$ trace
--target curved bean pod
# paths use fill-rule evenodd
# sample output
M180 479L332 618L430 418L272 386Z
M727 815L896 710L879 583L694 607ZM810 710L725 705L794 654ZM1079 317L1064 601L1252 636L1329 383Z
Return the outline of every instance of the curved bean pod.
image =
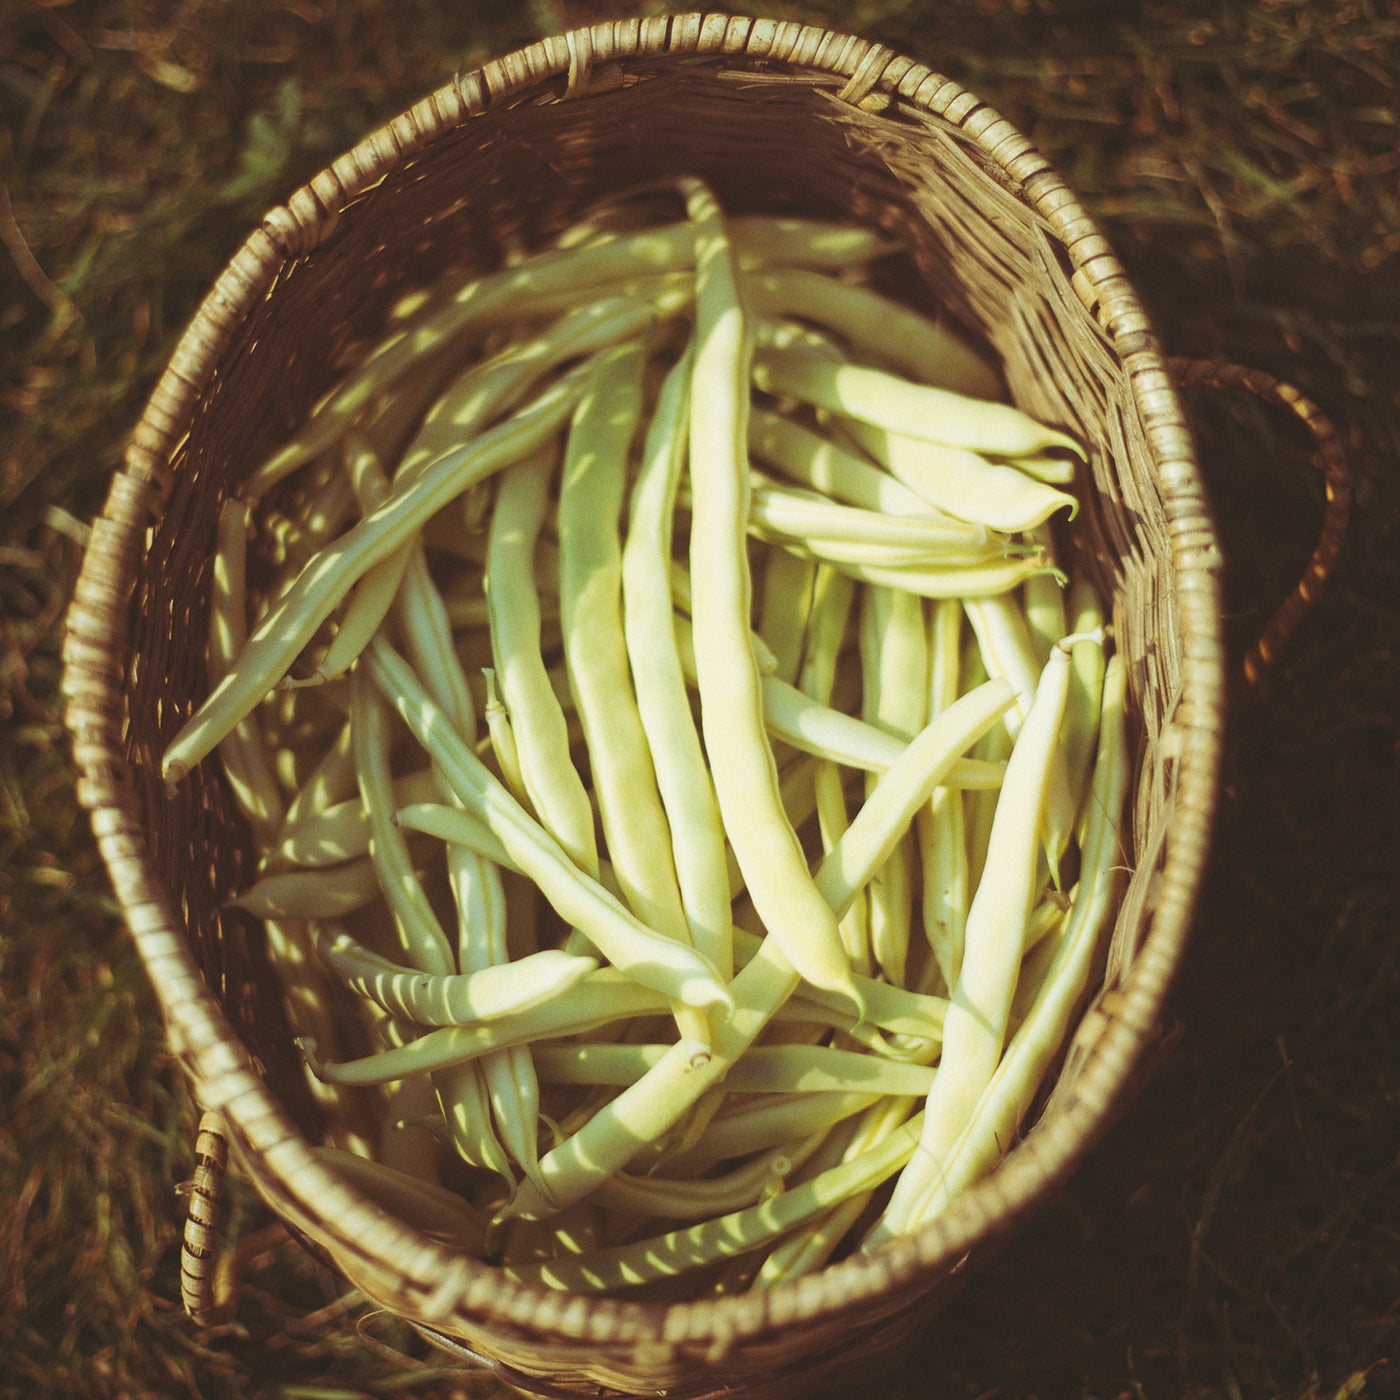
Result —
M883 1059L866 1053L819 1045L781 1044L751 1046L728 1070L722 1082L728 1093L777 1093L853 1091L887 1094L925 1096L931 1086L934 1071L924 1065ZM542 1081L557 1083L630 1085L662 1061L671 1048L664 1044L581 1043L538 1047L536 1066Z
M440 768L458 801L486 823L509 854L510 862L526 872L569 925L581 929L613 965L671 997L697 1007L728 1004L730 999L713 966L693 949L651 931L579 869L553 838L528 816L455 731L405 663L383 639L376 639L366 654L374 679Z
M773 319L796 316L836 331L855 352L886 363L912 379L980 399L999 400L1003 392L1000 376L958 336L946 327L869 288L804 269L775 268L747 273L743 280L744 293L756 314Z
M1071 518L1078 512L1077 498L1020 472L1015 467L992 462L969 447L931 442L882 426L847 418L846 426L874 459L927 504L958 519L982 525L1009 535L1032 530L1043 524L1059 510L1068 510Z
M571 423L562 470L557 515L560 550L560 594L568 681L583 728L600 819L615 875L630 909L655 932L688 946L691 940L671 856L671 835L656 782L651 753L632 684L622 617L622 556L619 525L625 494L629 451L642 415L645 344L631 343L597 355L590 382ZM678 1005L676 1015L681 1034L698 1055L709 1042L709 1029L702 1012Z
M692 943L711 959L726 979L732 971L731 919L724 834L716 798L687 697L670 596L673 507L687 444L692 346L688 348L664 381L647 435L641 466L630 497L628 530L622 553L623 626L639 714L651 753L657 786L670 828L673 860Z
M964 955L943 1027L943 1057L926 1105L916 1165L902 1175L882 1218L866 1237L866 1248L907 1229L914 1209L942 1172L948 1155L996 1069L1002 1047L1031 905L1047 779L1067 696L1071 654L1062 641L1051 654L1014 747L993 824L985 865L966 922Z
M449 943L418 876L404 833L394 821L395 795L390 766L389 708L364 667L356 667L352 675L352 735L361 797L369 826L369 852L404 953L414 968L425 973L449 974L455 970L455 960Z
M585 1034L611 1023L668 1010L667 997L612 969L601 968L584 976L566 995L514 1014L466 1026L456 1025L434 1029L398 1047L382 1050L356 1060L332 1063L319 1060L315 1039L303 1038L297 1042L313 1074L326 1083L353 1085L382 1084L472 1061L497 1050L555 1037Z
M853 1194L870 1189L900 1170L915 1151L921 1113L894 1132L874 1149L752 1207L684 1229L629 1244L504 1270L514 1281L580 1293L596 1293L649 1282L760 1247Z
M1083 823L1083 863L1080 883L1048 974L1026 1018L1017 1029L966 1126L948 1154L944 1169L912 1211L909 1223L912 1228L935 1216L955 1193L986 1173L1012 1141L1048 1066L1064 1042L1074 1008L1082 998L1118 885L1123 877L1120 820L1130 780L1125 725L1126 667L1121 653L1108 661L1103 688L1102 721L1093 781Z
M767 393L788 396L910 438L978 452L1010 457L1033 454L1051 446L1066 448L1083 459L1084 451L1074 439L1037 421L1010 405L986 401L921 384L875 368L832 359L820 349L796 338L762 344L754 361L754 382Z
M744 544L748 482L746 444L749 345L731 249L714 196L696 180L682 183L697 239L696 351L692 381L690 456L693 502L691 536L692 612L702 730L723 822L759 916L801 975L814 984L845 992L859 1005L836 920L812 883L801 846L781 806L772 751L764 728L760 678L749 635L750 582Z
M508 962L461 973L430 974L398 964L365 948L346 931L329 926L317 931L317 952L324 962L345 984L393 1014L423 1027L464 1026L517 1014L569 993L586 975L599 967L596 959L548 949Z
M568 723L543 659L540 642L541 621L535 559L536 545L548 506L548 484L553 458L540 456L509 468L501 478L489 534L485 587L489 609L496 676L513 730L521 780L540 821L584 872L597 872L597 853L594 820L589 797L573 761Z

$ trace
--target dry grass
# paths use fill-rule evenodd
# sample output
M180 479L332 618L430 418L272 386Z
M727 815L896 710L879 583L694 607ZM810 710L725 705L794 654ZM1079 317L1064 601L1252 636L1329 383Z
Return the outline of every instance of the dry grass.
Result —
M1344 567L1262 695L1241 695L1235 709L1223 811L1194 946L1172 1006L1181 1036L1152 1081L1069 1188L942 1315L891 1396L1296 1399L1395 1393L1400 1342L1400 1017L1400 772L1400 404L1393 367L1400 359L1400 8L1391 0L1222 0L1214 4L1047 0L827 1L755 8L871 34L962 79L1037 139L1099 216L1174 353L1221 355L1292 379L1332 415L1350 446L1360 501ZM235 1184L229 1221L247 1256L237 1327L200 1335L178 1313L176 1185L191 1169L192 1106L154 1022L152 998L118 921L73 789L57 703L59 627L82 536L158 368L199 297L264 206L453 71L550 30L626 12L621 4L458 0L6 0L0 7L0 921L0 1194L0 1396L311 1397L498 1395L492 1381L455 1371L385 1318L350 1322L329 1304L326 1282ZM1242 646L1305 558L1321 497L1296 431L1263 409L1191 397L1228 551L1232 637Z

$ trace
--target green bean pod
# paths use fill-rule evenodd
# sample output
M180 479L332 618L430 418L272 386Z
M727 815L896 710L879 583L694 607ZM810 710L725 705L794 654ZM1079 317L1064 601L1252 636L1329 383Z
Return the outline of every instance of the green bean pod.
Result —
M438 765L457 799L487 825L509 854L510 862L528 874L570 926L580 928L613 965L673 998L697 1007L729 1004L729 996L712 965L692 948L654 933L581 871L552 837L530 818L451 726L402 659L380 638L367 652L374 679Z
M657 786L651 754L631 678L622 614L622 555L619 524L626 492L629 453L643 410L644 343L631 343L597 355L588 389L575 412L566 445L557 512L560 553L561 614L569 686L581 720L603 833L626 903L649 928L684 945L692 943L672 859L671 834ZM677 1006L677 1025L695 1054L703 1054L710 1035L703 1011Z
M657 786L670 830L673 862L692 943L706 954L727 979L732 970L731 922L724 832L713 787L687 697L670 596L670 573L675 499L687 444L692 346L688 347L662 385L644 446L642 461L630 498L628 528L622 551L623 626L627 655L635 687L637 707L651 755Z
M771 319L795 317L835 330L857 355L880 361L912 379L979 399L995 400L1002 396L1001 378L964 340L945 326L869 288L806 269L776 268L748 273L743 280L744 292L756 314Z
M912 1212L943 1171L948 1154L996 1069L1002 1046L1031 904L1047 782L1067 695L1071 653L1062 642L1051 654L1014 747L993 824L985 866L967 918L964 955L945 1019L940 1067L926 1104L916 1169L902 1174L883 1216L866 1238L866 1248L908 1228Z
M647 1283L763 1246L856 1192L870 1189L900 1170L915 1151L921 1114L884 1139L875 1149L761 1203L684 1229L624 1245L505 1270L514 1281L579 1293L597 1293Z
M572 370L513 419L436 461L406 489L394 492L384 504L317 555L259 625L241 654L239 666L230 671L167 748L162 761L162 776L169 787L175 784L275 687L312 636L365 571L400 548L441 507L471 485L534 450L563 424L582 386L583 372Z
M1027 1015L1015 1032L963 1132L950 1150L942 1171L910 1213L910 1228L926 1222L945 1208L952 1196L986 1173L1006 1150L1042 1081L1044 1073L1064 1043L1073 1012L1082 999L1123 874L1120 823L1130 777L1125 722L1127 668L1120 653L1107 663L1103 690L1102 719L1093 779L1083 821L1081 878L1067 922L1059 936L1051 968Z
M584 976L598 968L597 959L547 949L516 960L462 973L432 974L402 966L367 949L344 930L329 925L317 931L317 951L327 966L345 985L376 1002L389 1013L424 1027L463 1026L514 1015L569 993Z
M690 550L696 674L701 703L701 725L723 822L759 915L800 974L814 984L845 992L858 1002L836 920L813 885L800 844L780 804L774 759L764 726L760 676L750 640L750 581L745 546L748 483L746 441L749 343L730 243L712 194L697 181L684 182L688 209L696 226L697 299L690 441L693 502Z
M665 1011L669 1005L665 996L612 969L601 968L584 976L566 996L557 997L517 1013L467 1025L439 1026L404 1044L354 1060L334 1063L320 1059L315 1039L304 1037L297 1042L313 1074L326 1083L352 1085L386 1084L415 1074L428 1073L471 1061L495 1051L548 1038L586 1034L608 1024Z
M1033 454L1051 446L1065 448L1083 458L1083 449L1068 435L1048 427L1011 406L970 397L911 381L869 366L837 361L800 339L776 340L762 345L754 361L754 382L767 393L789 396L906 437L971 451L1010 457Z

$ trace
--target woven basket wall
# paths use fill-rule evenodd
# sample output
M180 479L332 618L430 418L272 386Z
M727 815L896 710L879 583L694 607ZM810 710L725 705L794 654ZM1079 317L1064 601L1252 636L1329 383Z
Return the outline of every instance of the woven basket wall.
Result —
M1027 140L965 90L917 63L868 42L790 23L693 14L605 25L543 42L461 77L362 143L265 218L212 289L152 397L92 537L70 618L65 689L84 802L179 1053L202 1103L226 1112L235 1162L284 1220L370 1297L485 1358L516 1384L540 1394L793 1394L854 1364L866 1370L901 1351L974 1260L1007 1234L1070 1169L1139 1079L1189 923L1210 836L1223 708L1216 544L1180 403L1134 291L1083 207ZM672 1305L577 1298L522 1288L387 1218L307 1154L316 1119L260 954L257 926L220 907L248 878L252 852L216 765L204 765L171 797L158 781L160 751L206 690L202 658L212 542L220 504L331 384L338 349L375 331L394 300L450 263L491 268L505 247L537 246L605 192L680 171L703 175L730 210L848 218L883 229L910 251L894 292L921 308L946 307L1001 365L1012 401L1090 445L1072 546L1113 598L1117 645L1130 659L1138 772L1131 821L1133 875L1114 935L1105 978L1037 1123L992 1177L916 1236L759 1295Z

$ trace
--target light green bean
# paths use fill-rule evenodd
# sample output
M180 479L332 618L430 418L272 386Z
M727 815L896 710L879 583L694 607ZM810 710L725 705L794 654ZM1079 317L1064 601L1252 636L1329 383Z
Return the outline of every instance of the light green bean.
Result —
M390 762L391 739L388 706L365 668L357 666L352 676L352 731L358 783L370 831L369 852L404 954L417 971L444 975L456 971L452 949L418 876L404 833L394 821L395 795Z
M423 1027L460 1026L514 1015L569 993L584 976L598 967L597 959L576 956L557 950L544 950L510 962L487 965L459 973L431 974L395 963L363 946L345 930L327 923L317 931L317 952L330 970L349 988L371 999L391 1014Z
M582 370L567 373L513 419L436 462L403 491L395 492L383 505L315 557L254 632L234 667L174 739L162 759L162 777L171 787L275 687L312 636L365 571L400 548L443 505L471 485L534 450L561 426L583 384Z
M950 1150L944 1168L910 1214L910 1227L924 1223L942 1210L953 1195L984 1175L1008 1148L1050 1062L1063 1045L1074 1008L1082 998L1121 878L1120 819L1130 779L1125 729L1126 666L1120 653L1108 662L1102 695L1102 723L1092 785L1083 823L1083 859L1081 880L1068 920L1060 936L1052 965L1028 1015L1012 1038L964 1130Z
M929 657L923 603L916 595L877 587L865 590L861 616L862 708L865 721L908 742L926 724ZM893 984L904 985L914 883L912 838L907 835L898 840L872 878L869 888L870 947L877 963ZM867 776L868 791L874 780Z
M813 886L802 848L780 804L773 754L764 728L760 676L750 640L750 578L744 545L748 487L746 441L749 341L731 246L714 195L696 180L682 183L696 235L697 297L690 442L690 463L693 500L690 552L695 653L702 730L723 822L759 916L799 973L812 983L848 993L859 1006L835 918Z
M750 273L743 280L744 293L756 314L771 319L797 317L835 330L857 355L882 361L909 378L980 399L998 399L1003 395L1000 377L961 337L939 323L864 286L803 269L776 268Z
M754 382L767 393L794 398L906 437L976 452L1011 457L1036 453L1050 446L1066 448L1083 458L1083 448L1066 434L1043 425L1012 406L974 398L908 380L886 371L834 359L802 338L780 339L761 344L754 361Z
M902 1174L883 1216L866 1238L866 1248L907 1229L914 1208L944 1169L945 1160L995 1070L1001 1052L1031 905L1047 779L1066 700L1070 655L1063 642L1052 653L1014 747L993 824L985 866L967 917L964 954L943 1027L943 1054L926 1106L916 1167Z
M514 1281L580 1293L596 1293L649 1282L760 1247L853 1194L870 1189L901 1169L916 1149L921 1113L894 1132L873 1150L750 1208L646 1240L505 1271Z
M629 453L643 412L644 344L633 343L600 353L569 429L557 508L560 555L561 614L569 685L582 725L604 838L627 904L647 927L688 947L691 941L672 860L671 838L630 673L622 615L622 555L619 524L626 492ZM693 1056L705 1053L710 1035L703 1011L676 1007L677 1025Z
M492 646L496 675L513 730L522 783L539 820L585 873L596 873L598 859L593 815L587 792L572 758L568 722L544 662L540 641L541 624L536 562L537 542L549 504L548 487L553 458L539 456L515 465L502 474L490 529L485 587L490 610Z
M667 997L606 966L584 976L567 996L555 998L519 1013L465 1026L455 1025L430 1030L398 1047L379 1051L359 1059L334 1063L321 1060L314 1038L302 1038L298 1043L314 1075L328 1083L350 1085L381 1084L471 1061L498 1050L550 1038L586 1034L609 1024L668 1010Z
M727 1093L775 1093L852 1091L924 1096L931 1086L934 1071L923 1065L888 1060L860 1052L819 1045L753 1045L731 1065L722 1082ZM535 1063L542 1082L628 1086L661 1062L672 1048L665 1044L578 1043L538 1047Z
M638 711L651 753L656 782L671 833L672 857L692 943L710 958L726 981L732 972L731 924L724 834L716 799L687 697L673 620L669 582L675 496L687 449L691 349L689 345L662 385L647 435L641 465L630 499L628 528L622 554L623 627Z
M568 924L581 929L611 963L676 1000L700 1007L728 1004L729 998L712 965L693 949L652 932L580 870L551 836L532 821L456 732L404 662L382 639L376 639L366 654L374 679L440 768L458 800L488 825L516 865L530 876Z

